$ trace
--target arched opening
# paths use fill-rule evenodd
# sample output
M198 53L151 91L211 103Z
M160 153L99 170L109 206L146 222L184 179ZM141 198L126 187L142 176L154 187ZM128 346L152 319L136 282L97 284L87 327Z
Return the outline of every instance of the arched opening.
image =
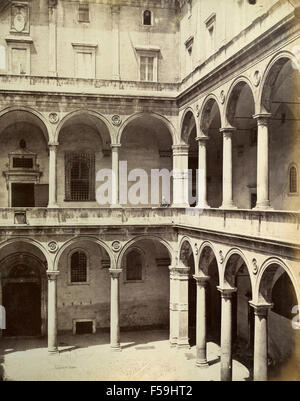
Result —
M4 246L1 251L0 290L0 304L5 307L6 315L6 329L2 331L3 336L40 336L46 334L47 318L47 279L46 274L47 264L44 255L34 244L16 241Z
M253 94L249 85L244 81L239 81L233 88L229 97L227 107L227 119L230 125L236 128L236 132L232 133L232 150L233 194L233 199L234 203L238 208L251 209L255 207L257 199L257 121L252 117L255 113L255 108Z
M73 114L63 122L59 132L58 139L59 143L57 155L57 167L58 171L62 172L61 179L57 181L57 199L59 205L68 205L68 207L76 207L79 202L85 202L86 206L108 206L96 203L96 192L101 183L96 182L96 173L103 169L111 169L111 160L110 137L108 129L105 123L98 116L85 112Z
M219 107L215 99L211 97L206 103L203 109L200 126L202 131L209 139L206 146L207 168L206 182L207 188L207 202L209 206L216 208L220 207L222 203L222 174L223 152L223 144L222 135L219 131L221 127L221 119Z
M0 117L0 157L3 162L3 169L0 178L1 191L0 198L0 207L36 207L47 206L48 202L49 170L48 145L48 135L46 127L38 117L27 111L22 110L18 111L10 111Z
M237 292L233 293L232 304L232 333L233 357L247 367L247 368L251 377L253 370L254 335L254 312L249 303L252 299L252 290L251 281L247 266L243 258L238 254L233 253L228 260L225 267L225 283L231 287L237 288Z
M150 26L152 23L152 14L150 10L144 10L143 13L143 25Z
M153 115L149 114L142 114L129 121L122 131L121 142L121 147L119 152L120 168L120 203L125 206L137 206L141 207L156 206L166 206L172 204L172 136L165 122Z
M63 248L58 256L57 264L57 268L60 272L57 281L57 309L58 331L71 331L75 334L79 334L94 333L98 330L108 331L110 324L110 275L108 271L110 267L110 257L104 247L95 240L82 237L72 241Z
M159 338L168 338L169 320L169 291L170 286L169 281L169 268L171 261L169 252L165 245L159 240L154 238L146 238L144 239L138 239L130 244L122 256L121 262L122 272L120 278L120 324L121 330L158 330L152 335Z
M221 322L221 300L220 293L217 288L219 284L219 275L217 261L215 255L213 251L209 246L205 246L202 251L200 256L199 263L199 271L206 276L209 276L209 278L206 289L206 316L207 336L207 340L216 343L220 346Z
M272 263L264 270L259 287L259 302L272 304L272 307L268 314L268 337L267 341L268 345L268 380L299 380L300 376L298 367L300 360L300 339L299 330L292 329L292 319L297 317L293 311L293 307L298 304L296 292L290 277L281 265L276 263Z
M182 125L182 138L184 142L188 145L188 163L187 167L189 171L188 184L188 202L191 207L195 207L197 203L197 181L198 159L198 145L196 140L197 134L195 117L191 111L187 111L184 117Z
M185 267L189 268L188 287L188 332L189 344L192 348L196 343L196 321L197 287L196 280L194 279L195 271L194 255L190 244L187 240L182 243L180 254L180 261Z
M300 157L300 142L298 133L300 117L298 91L300 83L298 70L294 68L292 60L286 57L282 57L274 63L270 69L266 78L262 91L262 107L272 115L269 121L269 160L276 160L276 169L269 168L269 190L270 202L273 208L277 210L299 210L299 192L291 192L291 181L295 176L290 168L292 164L296 164ZM294 182L292 186L299 185L299 182Z

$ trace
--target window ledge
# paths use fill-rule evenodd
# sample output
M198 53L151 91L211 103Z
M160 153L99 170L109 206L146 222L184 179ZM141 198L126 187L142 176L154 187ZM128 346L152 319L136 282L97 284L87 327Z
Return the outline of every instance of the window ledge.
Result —
M136 45L135 47L136 51L143 51L156 52L160 52L160 50L161 50L159 46L151 45Z
M7 43L13 42L14 43L18 42L19 43L26 43L30 44L33 43L33 39L29 36L9 36L5 38L5 39Z

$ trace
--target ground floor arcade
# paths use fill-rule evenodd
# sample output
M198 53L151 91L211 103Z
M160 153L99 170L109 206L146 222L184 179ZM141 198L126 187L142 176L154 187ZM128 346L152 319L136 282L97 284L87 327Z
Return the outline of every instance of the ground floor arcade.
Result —
M76 344L79 334L88 335L92 342L100 338L111 351L125 351L129 331L142 336L158 330L163 330L162 339L167 335L169 348L188 354L192 350L193 363L199 370L211 369L213 359L210 355L211 344L218 350L220 358L218 377L222 380L231 380L236 378L234 358L248 368L250 380L266 380L276 376L287 378L287 373L299 371L299 331L292 328L293 307L297 305L297 260L290 260L241 247L231 246L182 234L175 238L169 234L163 239L157 235L143 235L126 241L112 240L106 242L91 236L79 236L67 241L57 250L53 240L51 246L52 256L44 252L38 241L21 239L4 242L1 247L1 303L6 309L6 329L2 331L3 346L7 349L10 340L14 341L13 350L19 340L20 347L25 336L47 338L49 354L60 354L63 335L72 335ZM39 341L38 347L44 348L44 340Z

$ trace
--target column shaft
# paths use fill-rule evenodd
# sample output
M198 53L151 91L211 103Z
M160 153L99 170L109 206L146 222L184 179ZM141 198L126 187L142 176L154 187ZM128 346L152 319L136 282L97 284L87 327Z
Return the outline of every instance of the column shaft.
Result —
M113 144L111 145L112 151L112 174L113 172L112 179L112 202L111 206L115 207L119 206L119 149L121 145L119 144Z
M221 381L232 381L232 293L236 291L236 288L232 289L224 289L218 288L221 292L222 301L221 312Z
M122 270L120 269L110 269L111 279L111 302L110 325L110 345L113 350L119 351L121 350L120 343L120 329L119 316L120 312L119 285L119 280L120 274Z
M48 353L58 353L57 342L57 277L59 273L58 271L47 271L48 281Z
M177 275L176 279L178 280L178 301L177 305L178 313L178 333L177 346L181 348L184 347L184 348L189 347L188 327L188 283L189 277L188 272L189 268L177 268Z
M188 168L188 145L173 145L173 207L189 207L188 192L189 185Z
M170 325L169 323L170 329L169 338L170 346L172 347L177 345L178 333L177 308L176 298L177 290L177 286L176 286L178 282L176 279L176 272L175 272L173 267L171 266L169 267L170 273L170 300L169 305L170 315L169 317L170 321Z
M206 327L206 284L209 277L204 277L194 276L197 282L197 297L196 332L196 365L200 367L208 367L207 358L207 350Z
M270 204L269 197L269 151L268 126L268 120L271 116L271 114L260 114L253 116L257 121L257 181L257 208L269 208Z
M56 165L57 145L59 144L49 144L49 194L48 207L57 207L57 203L56 184Z
M197 191L198 195L197 208L208 208L207 199L207 162L206 160L207 156L207 152L206 148L208 137L199 137L195 139L198 141L198 174Z
M267 381L267 372L268 340L268 312L272 305L264 305L256 306L252 304L254 308L255 319L254 348L254 381Z
M233 193L232 170L232 134L235 130L235 128L221 128L220 130L223 134L223 199L222 208L234 208L233 197Z

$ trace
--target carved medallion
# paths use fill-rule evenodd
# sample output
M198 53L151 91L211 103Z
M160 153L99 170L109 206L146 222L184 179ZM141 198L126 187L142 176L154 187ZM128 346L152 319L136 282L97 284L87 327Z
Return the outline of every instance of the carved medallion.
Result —
M54 112L49 114L49 119L50 123L54 124L58 122L59 121L59 117L57 113Z
M48 244L48 249L51 253L55 253L58 249L58 245L56 241L50 241Z
M258 267L257 262L255 258L253 258L252 261L253 268L252 271L254 275L256 275L258 271Z
M122 121L119 115L113 115L111 119L113 124L113 125L117 126L121 126L120 125Z
M224 104L225 100L225 93L223 89L220 94L221 105L222 104Z
M256 87L260 84L261 78L260 72L257 69L254 73L253 79L254 83L254 84Z
M112 248L114 252L119 252L121 248L121 244L120 241L114 241L112 244Z

